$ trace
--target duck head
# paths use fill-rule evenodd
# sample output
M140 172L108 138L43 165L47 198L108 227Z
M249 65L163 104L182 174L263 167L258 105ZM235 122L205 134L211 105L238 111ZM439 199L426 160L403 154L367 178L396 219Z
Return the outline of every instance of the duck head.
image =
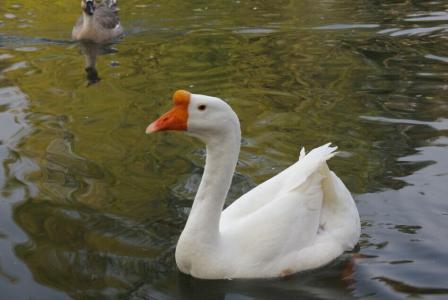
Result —
M94 0L82 0L81 3L81 5L83 12L90 16L92 16L94 13L95 7L96 9Z
M148 134L160 131L166 131L170 130L179 131L183 131L202 140L206 143L211 139L215 139L234 131L240 132L238 117L229 105L221 99L204 95L194 94L184 90L177 90L173 96L173 107L159 118L150 124L146 129L146 133Z

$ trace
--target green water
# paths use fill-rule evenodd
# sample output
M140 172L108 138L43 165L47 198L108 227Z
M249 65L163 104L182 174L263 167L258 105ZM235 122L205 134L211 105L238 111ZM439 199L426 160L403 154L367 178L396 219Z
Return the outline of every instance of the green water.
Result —
M119 43L90 51L97 54L98 82L90 85L84 67L86 49L70 42L71 29L80 12L79 1L3 0L0 11L0 299L394 299L446 299L448 295L448 200L448 2L444 1L178 1L129 0L120 2L120 13L127 35ZM224 98L240 116L243 137L241 154L228 203L297 160L300 145L308 149L332 141L342 153L329 164L354 194L362 220L362 235L357 248L323 269L276 280L201 281L178 273L174 260L174 247L187 217L203 169L204 155L203 144L177 132L144 136L145 126L169 108L171 95L177 88Z

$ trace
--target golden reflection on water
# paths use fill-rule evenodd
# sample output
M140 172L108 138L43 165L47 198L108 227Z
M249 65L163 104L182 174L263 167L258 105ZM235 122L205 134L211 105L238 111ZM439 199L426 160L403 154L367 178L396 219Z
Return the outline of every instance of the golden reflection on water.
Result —
M370 295L381 298L411 296L446 295L446 242L441 238L448 211L443 200L446 193L446 96L448 69L443 41L446 31L445 6L440 3L374 3L311 1L250 2L234 1L211 3L173 1L168 3L133 1L122 2L120 14L128 34L120 43L99 49L71 43L67 38L79 13L79 4L48 1L7 0L0 10L0 158L2 162L0 213L0 292L9 299L37 297L88 299L153 298L202 299L210 298L287 299L301 298L334 299L362 298ZM199 142L178 134L146 137L143 132L147 124L169 106L172 91L180 88L221 97L232 105L241 119L243 138L242 151L228 202L297 160L299 146L310 148L330 141L339 146L342 154L330 163L355 195L363 222L363 234L358 248L323 269L282 280L215 282L197 280L178 274L173 257L175 244L185 221L202 172L204 152ZM94 58L97 74L86 72Z

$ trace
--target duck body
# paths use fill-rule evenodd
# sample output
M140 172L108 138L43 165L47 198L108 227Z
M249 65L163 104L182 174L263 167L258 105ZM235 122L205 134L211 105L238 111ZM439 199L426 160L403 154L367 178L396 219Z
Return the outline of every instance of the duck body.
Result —
M85 41L97 43L105 43L110 42L119 37L124 33L118 15L118 10L116 6L117 5L115 0L105 0L98 4L94 1L90 0L83 0L81 4L83 11L82 15L78 19L72 31L72 38L77 41Z
M240 145L240 131L238 118L228 105L220 99L201 95L185 94L181 97L177 92L177 99L188 97L187 118L185 131L206 142L207 154L203 177L185 227L179 239L176 249L176 263L182 272L203 279L260 278L280 277L326 265L344 252L353 248L359 239L360 231L359 215L350 193L340 179L328 168L326 161L334 155L336 149L328 144L317 148L306 154L303 149L297 162L277 175L245 194L223 210L224 204L238 157ZM173 113L179 119L179 100L174 109L149 126L147 132L170 130L165 123L173 123ZM209 116L197 108L206 105Z

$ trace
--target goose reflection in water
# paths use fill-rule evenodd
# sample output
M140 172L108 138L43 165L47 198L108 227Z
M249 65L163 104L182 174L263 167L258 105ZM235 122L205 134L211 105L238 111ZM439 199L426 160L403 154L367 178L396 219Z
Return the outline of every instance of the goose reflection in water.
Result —
M85 70L86 74L87 84L89 86L96 83L100 81L101 79L97 70L96 65L97 56L100 55L115 53L118 51L113 48L111 44L99 44L91 42L83 41L80 44L81 53L84 55L85 61Z

